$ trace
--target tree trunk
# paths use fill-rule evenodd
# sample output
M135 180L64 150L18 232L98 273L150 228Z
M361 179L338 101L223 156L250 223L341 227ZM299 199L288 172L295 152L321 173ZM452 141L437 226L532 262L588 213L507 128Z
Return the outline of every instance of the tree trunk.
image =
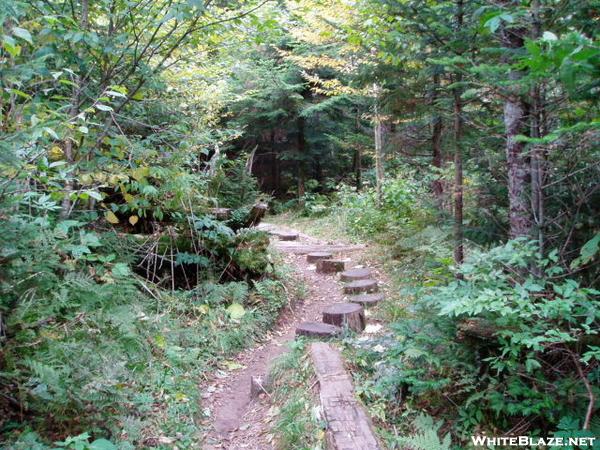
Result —
M454 106L454 139L455 143L454 156L455 175L454 180L454 260L456 265L461 265L464 260L464 246L463 209L463 171L462 142L463 129L462 106L462 90L459 86L453 90ZM456 14L456 28L458 33L462 29L464 12L463 5L463 0L458 0ZM458 72L454 81L459 84L462 80L462 75Z
M384 130L382 120L380 113L379 103L381 95L381 88L378 84L374 84L375 99L374 112L374 129L375 151L376 177L376 198L378 207L381 207L383 196L383 191L382 193L384 178L383 154L384 138Z
M300 207L304 206L305 184L305 172L304 161L306 148L305 135L305 127L304 118L299 116L297 121L298 133L298 149L299 157L297 161L297 194Z
M353 165L355 177L355 182L357 191L361 191L362 187L362 149L359 143L355 149ZM357 110L355 127L357 132L360 132L360 116L358 108Z
M544 254L544 235L543 231L544 223L544 196L542 187L543 185L543 150L539 144L534 144L531 153L531 187L532 209L540 254ZM541 137L541 117L543 108L540 84L536 83L532 88L530 93L531 101L530 128L530 134L532 138L537 138ZM532 0L531 6L532 24L532 39L538 39L541 35L540 5L538 0Z
M528 131L527 121L528 111L528 105L519 93L519 82L523 74L517 70L512 70L509 74L510 81L504 107L504 119L506 134L506 146L508 181L510 238L530 236L532 226L530 202L527 196L530 173L529 165L525 153L525 144L517 140L517 135L526 135ZM522 48L524 44L525 30L513 27L509 29L503 28L501 34L502 42L510 51ZM510 57L506 62L510 63Z
M69 121L73 120L78 114L83 79L81 75L77 75L75 78L71 96L71 104L69 110ZM71 212L72 206L70 197L73 190L73 184L72 180L68 179L65 183L65 195L61 203L60 217L63 219L67 218ZM81 0L81 14L79 22L81 29L87 29L88 23L89 5L88 0ZM64 151L66 161L70 165L74 164L75 161L73 149L73 140L68 136L65 142ZM82 57L81 52L79 52L79 57Z
M362 188L362 178L361 174L362 170L362 152L360 147L356 147L354 155L354 162L353 167L354 165L355 182L357 191L360 191Z
M432 164L438 171L436 178L432 183L432 190L436 199L439 208L441 209L443 204L443 186L441 181L439 178L439 171L442 167L442 132L443 128L442 117L436 111L432 118ZM431 105L432 109L435 109L435 102L437 98L437 92L439 88L439 75L436 71L433 76L433 85L431 95Z

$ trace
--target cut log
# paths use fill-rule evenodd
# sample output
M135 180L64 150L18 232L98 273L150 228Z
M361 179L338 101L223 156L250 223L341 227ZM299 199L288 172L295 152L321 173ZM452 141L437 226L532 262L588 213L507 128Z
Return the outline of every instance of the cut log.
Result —
M369 279L372 273L371 269L365 268L358 268L354 269L350 269L345 271L340 274L340 280L344 282L348 282L365 279Z
M352 295L353 294L371 293L378 292L378 288L377 281L368 279L366 280L359 280L348 283L344 286L344 293Z
M296 336L302 336L315 337L328 338L337 336L341 333L341 329L336 326L328 324L316 322L306 322L299 324L296 328Z
M294 232L278 232L277 235L281 241L291 241L298 240L299 236L299 234Z
M338 327L347 327L357 332L363 331L366 325L364 310L362 306L356 303L339 303L328 306L323 312L323 323L334 325Z
M251 376L250 397L253 399L258 397L263 394L270 395L270 382L269 377L265 376Z
M330 259L332 257L332 253L328 252L313 252L307 254L306 259L308 263L315 263L320 260L326 259Z
M328 259L318 260L316 266L317 272L322 273L334 273L343 271L345 268L345 261L341 260Z
M217 220L228 220L230 217L231 213L231 209L229 208L213 208L209 210L211 214L214 215Z
M462 341L468 338L491 342L497 337L498 330L492 323L486 320L477 318L470 318L458 323L457 328L457 338Z
M364 409L356 398L350 374L346 371L339 351L328 344L317 342L310 345L310 354L314 365L320 391L319 395L325 419L327 423L327 448L334 450L378 450L382 448L377 440L371 421Z
M268 209L268 205L265 203L258 203L253 206L251 210L248 218L244 226L246 228L250 227L257 226L265 215Z
M348 301L359 304L366 308L374 306L380 302L384 299L384 295L381 293L372 293L368 294L364 294L354 295L348 296Z

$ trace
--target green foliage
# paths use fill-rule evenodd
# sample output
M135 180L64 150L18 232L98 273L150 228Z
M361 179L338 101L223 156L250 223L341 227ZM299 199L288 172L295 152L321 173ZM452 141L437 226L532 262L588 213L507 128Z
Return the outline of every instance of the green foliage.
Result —
M313 398L310 387L315 374L303 340L296 340L291 345L290 351L277 359L274 364L269 376L273 400L279 405L274 430L277 440L277 448L298 450L319 449L324 448L325 424L321 414L317 399Z
M412 423L416 433L410 436L397 437L394 444L404 446L416 450L451 450L451 442L450 435L446 434L441 441L438 435L439 430L443 423L434 421L432 417L425 415L418 415Z
M445 409L448 416L459 415L459 434L467 435L476 427L505 427L520 417L535 420L536 426L550 433L564 416L584 417L589 393L585 383L590 383L597 399L597 388L594 384L600 369L596 344L600 322L598 304L600 291L580 286L576 281L564 276L565 270L557 264L555 251L547 258L540 258L533 243L512 240L505 245L486 251L474 252L460 270L463 278L433 289L429 295L421 296L414 305L415 318L395 324L396 341L387 354L386 363L390 368L380 374L376 389L379 395L388 395L390 401L403 391L410 405L424 405L432 410ZM431 317L432 311L439 316L435 319Z
M358 192L354 189L343 185L338 192L338 203L336 212L345 215L349 231L359 236L374 237L388 232L398 235L402 234L402 229L416 224L421 220L417 207L419 191L417 187L403 179L399 177L392 180L386 180L383 189L382 203L378 207L375 190L371 188Z

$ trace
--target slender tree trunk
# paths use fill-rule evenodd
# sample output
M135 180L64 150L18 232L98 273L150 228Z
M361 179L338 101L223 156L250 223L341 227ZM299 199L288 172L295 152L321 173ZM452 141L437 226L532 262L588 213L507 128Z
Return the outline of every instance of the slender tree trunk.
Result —
M374 130L375 152L376 176L376 194L377 204L380 208L382 204L383 194L383 184L385 176L383 162L384 130L382 117L380 113L379 103L381 95L381 88L378 84L374 84L375 99L374 112Z
M443 125L441 116L435 112L432 118L432 136L431 140L432 144L432 165L439 171L442 167L442 135ZM443 186L438 173L435 180L432 183L432 190L436 199L439 208L441 209L443 204ZM433 76L433 85L431 93L431 107L434 109L440 82L439 75L436 71Z
M540 254L544 254L544 196L542 187L543 185L543 148L538 144L534 144L531 153L531 194L533 215ZM543 108L541 92L541 88L539 84L535 83L531 90L530 96L531 98L530 133L531 137L538 138L541 136L541 117ZM532 0L531 6L532 24L532 39L538 39L541 35L541 30L540 9L539 0Z
M529 113L527 104L520 94L519 89L520 80L523 74L517 70L512 70L509 74L509 85L504 106L504 119L506 134L506 145L508 180L510 238L517 238L531 235L532 224L531 211L531 204L528 196L528 186L530 182L530 167L525 153L526 147L524 143L517 140L517 136L529 134L527 119ZM523 47L526 33L524 29L511 27L502 29L501 38L504 45L511 52ZM511 62L511 55L509 54L506 62Z
M71 98L71 104L69 110L69 120L73 120L78 115L81 92L83 80L81 74L75 77ZM73 190L73 184L72 180L68 179L65 183L65 195L61 203L60 217L64 219L70 215L72 207L71 199L70 197ZM64 150L65 158L70 167L73 165L75 161L73 147L73 142L69 135L65 142ZM81 14L79 22L81 29L87 29L88 24L89 6L88 0L81 0ZM82 57L81 52L78 57Z
M357 191L361 191L362 187L362 149L359 143L355 149L353 165L355 177L355 182ZM360 116L357 108L356 121L356 128L357 132L360 131Z
M357 191L360 191L362 188L362 151L360 147L356 147L354 154L354 162L353 167L354 165L355 182Z
M462 151L463 123L462 112L463 108L461 96L463 91L460 87L456 87L453 91L454 109L454 164L455 168L454 187L454 259L455 265L461 265L464 261L464 236L463 213L463 158ZM458 33L463 25L463 17L464 13L463 0L458 0L456 4L456 27ZM454 82L459 84L462 80L462 75L457 72Z
M305 184L305 170L304 161L306 149L305 134L305 125L303 117L298 117L297 123L298 133L298 149L299 157L297 161L297 194L300 206L304 206Z

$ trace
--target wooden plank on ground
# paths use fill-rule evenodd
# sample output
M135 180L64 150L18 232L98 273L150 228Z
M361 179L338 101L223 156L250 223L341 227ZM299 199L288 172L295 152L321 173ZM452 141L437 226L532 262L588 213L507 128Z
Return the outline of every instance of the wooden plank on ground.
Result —
M376 439L370 419L355 397L351 379L345 368L339 351L327 343L316 342L311 344L310 352L320 386L320 398L328 429L328 441L330 449L337 450L381 450L382 448Z

